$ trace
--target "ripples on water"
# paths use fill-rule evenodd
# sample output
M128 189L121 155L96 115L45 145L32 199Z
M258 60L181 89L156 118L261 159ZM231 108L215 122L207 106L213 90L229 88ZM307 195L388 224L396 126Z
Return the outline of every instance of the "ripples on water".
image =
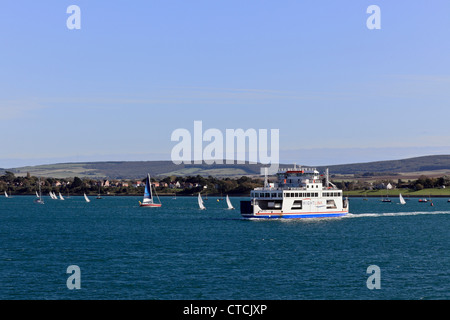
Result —
M0 232L2 243L0 254L0 299L312 299L448 299L450 290L449 223L450 205L445 198L433 200L434 207L412 199L404 206L394 203L382 203L377 199L350 199L351 214L341 218L294 220L248 221L240 218L239 210L225 210L225 203L212 199L205 201L206 211L197 210L196 197L162 198L163 208L138 208L138 197L107 197L87 203L80 197L73 197L64 201L46 199L46 205L34 205L32 197L15 197L11 199L0 198ZM81 290L68 290L66 268L73 263L81 268ZM378 265L381 270L381 290L369 290L366 286L368 265ZM232 198L235 207L239 208L239 198Z

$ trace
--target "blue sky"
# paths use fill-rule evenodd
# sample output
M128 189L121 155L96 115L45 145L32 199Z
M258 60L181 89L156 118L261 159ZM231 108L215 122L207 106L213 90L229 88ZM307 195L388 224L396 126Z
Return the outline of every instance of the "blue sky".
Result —
M202 120L204 129L280 129L280 161L319 165L393 159L432 154L450 154L450 18L450 2L441 0L425 1L377 1L221 0L98 1L64 0L30 1L2 1L0 14L0 125L2 136L0 167L8 168L17 166L70 161L139 160L170 160L170 153L176 143L170 140L171 133L178 128L193 130L194 120ZM81 8L81 30L68 30L66 8L73 3ZM381 8L381 30L368 30L366 8L373 3Z

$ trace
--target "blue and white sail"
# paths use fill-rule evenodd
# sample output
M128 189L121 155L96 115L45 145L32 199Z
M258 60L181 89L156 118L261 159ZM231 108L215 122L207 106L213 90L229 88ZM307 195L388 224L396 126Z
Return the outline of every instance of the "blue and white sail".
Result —
M150 174L148 174L146 180L144 194L143 201L144 205L146 203L153 203L153 200L151 188L151 183Z

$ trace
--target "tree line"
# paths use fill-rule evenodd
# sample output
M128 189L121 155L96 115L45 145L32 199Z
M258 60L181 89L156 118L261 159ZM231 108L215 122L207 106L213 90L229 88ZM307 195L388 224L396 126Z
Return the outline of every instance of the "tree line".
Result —
M156 187L157 193L162 195L166 194L189 195L200 193L205 194L221 194L248 195L253 188L263 186L263 181L245 176L238 178L216 178L211 176L207 177L197 176L178 177L172 176L159 179L152 178L152 183L164 185ZM144 192L144 185L135 186L136 180L116 180L109 186L104 186L104 180L99 180L88 178L80 178L78 177L58 179L49 177L40 177L42 195L46 195L51 191L65 195L99 194L109 195L142 195ZM28 173L26 176L17 176L12 172L6 170L5 174L0 176L0 188L1 192L6 191L10 194L21 195L34 195L38 188L39 178ZM181 187L173 186L177 181Z
M156 187L156 191L160 194L190 195L199 193L206 194L248 195L250 191L257 187L263 187L263 179L244 176L237 178L216 178L211 176L205 177L198 175L184 177L170 176L159 179L152 178L152 182L161 185ZM41 177L41 190L44 195L51 191L60 192L64 195L70 194L77 195L87 194L140 195L144 193L144 186L132 186L137 180L121 180L108 187L103 185L104 180L76 177L59 179L48 177ZM377 180L371 183L362 180L342 181L331 181L340 189L346 191L361 190L382 189L389 184L395 188L402 188L416 191L431 188L450 187L450 175L436 178L421 176L417 179L405 181L401 179L394 179ZM28 173L25 177L15 176L13 172L7 171L0 178L0 191L20 195L33 195L38 189L39 178ZM173 185L178 182L179 187Z

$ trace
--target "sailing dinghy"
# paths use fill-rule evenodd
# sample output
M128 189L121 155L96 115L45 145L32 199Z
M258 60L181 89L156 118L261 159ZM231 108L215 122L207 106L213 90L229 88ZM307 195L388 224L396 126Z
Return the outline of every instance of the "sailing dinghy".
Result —
M158 199L159 203L155 203L153 198L152 191L151 183L150 174L148 174L146 180L144 195L143 200L142 202L139 201L140 208L141 207L161 207L161 204L155 190L155 193Z
M203 200L199 192L198 197L198 203L200 210L206 210L206 208L203 203Z
M41 184L40 177L38 181L39 195L36 190L36 194L37 198L34 201L34 203L41 204L45 204L44 200L42 198Z
M406 202L401 194L399 194L399 200L401 205L402 203L402 205L406 204Z
M226 198L226 202L228 206L228 209L231 210L235 209L231 203L230 199L229 198L227 194Z
M90 200L84 192L84 197L86 202L90 202Z
M202 210L206 210L204 203L203 205L203 200L201 195L200 194L199 192L198 197L198 205L201 211Z

